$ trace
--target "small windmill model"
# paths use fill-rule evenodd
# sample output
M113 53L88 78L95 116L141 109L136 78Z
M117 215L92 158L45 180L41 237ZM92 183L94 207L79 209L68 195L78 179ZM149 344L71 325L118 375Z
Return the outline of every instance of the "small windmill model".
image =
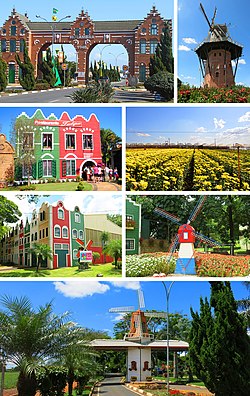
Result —
M141 310L145 308L144 296L142 290L138 288L138 309L136 310L134 306L118 307L109 309L109 312L114 313L132 313L130 325L130 331L125 335L124 340L138 342L142 344L146 344L152 341L154 337L149 332L147 324L147 318L157 317L161 317L166 318L166 313L162 312L146 311Z
M195 230L190 223L196 219L202 208L206 200L206 196L201 196L199 200L189 216L186 223L182 224L180 218L160 208L155 208L155 213L179 225L178 231L172 241L169 252L168 262L170 262L173 254L179 243L178 260L177 258L175 273L178 274L184 274L192 275L196 274L195 266L194 249L194 244L197 239L211 246L220 246L220 243L195 231Z
M200 2L200 7L209 27L208 37L194 50L198 56L202 73L204 80L204 87L212 87L221 88L235 85L235 80L239 59L241 56L243 47L231 39L229 35L227 24L215 24L215 20L217 9L215 8L214 14L210 22L202 4ZM235 62L235 67L233 71L232 64L233 59Z

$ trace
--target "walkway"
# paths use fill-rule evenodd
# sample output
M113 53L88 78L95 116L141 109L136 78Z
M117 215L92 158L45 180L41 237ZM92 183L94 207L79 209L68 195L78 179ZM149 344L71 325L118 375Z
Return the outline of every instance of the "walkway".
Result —
M101 182L97 183L89 182L89 184L91 184L93 188L93 191L120 191L122 190L122 186L115 183L109 182Z
M104 379L100 385L96 387L93 393L93 396L133 396L135 393L131 391L124 386L120 383L121 379L121 377L111 377L113 378L108 378Z

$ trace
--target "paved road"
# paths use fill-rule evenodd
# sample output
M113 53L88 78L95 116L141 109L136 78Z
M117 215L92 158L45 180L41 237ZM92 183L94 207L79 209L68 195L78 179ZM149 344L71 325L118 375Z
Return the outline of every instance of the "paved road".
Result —
M12 94L8 96L0 96L0 103L55 103L72 103L72 100L68 96L73 93L76 88L68 88L66 89L60 89L50 90L43 92L42 91L31 93L33 92L27 92L15 94ZM154 97L150 92L146 91L133 92L129 91L124 91L119 89L115 91L113 98L113 102L154 102Z
M110 377L112 378L108 378L104 379L100 386L97 386L94 391L92 395L99 396L127 396L131 396L135 395L135 393L129 390L124 386L120 384L121 377Z

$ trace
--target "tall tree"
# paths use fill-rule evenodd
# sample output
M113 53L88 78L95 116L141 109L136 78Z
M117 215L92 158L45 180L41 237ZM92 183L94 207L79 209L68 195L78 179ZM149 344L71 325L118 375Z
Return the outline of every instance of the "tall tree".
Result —
M150 76L159 72L164 71L168 72L172 74L174 71L174 60L172 52L172 41L171 36L168 25L166 24L165 24L163 33L160 40L159 44L158 44L154 55L150 59Z
M35 243L34 243L32 247L29 249L29 253L32 254L34 254L36 257L37 262L36 263L36 272L38 272L41 265L44 261L48 259L52 260L53 256L53 253L51 249L47 244Z
M22 214L15 203L5 197L1 195L0 196L0 239L8 230L8 226L7 228L6 223L13 223L17 222Z
M18 367L19 371L17 386L18 396L35 396L37 389L37 383L36 374L38 369L46 363L48 359L56 356L69 345L74 343L75 338L78 331L77 327L71 322L67 321L67 313L57 315L53 312L51 303L43 305L36 310L34 310L29 299L25 297L17 298L5 297L1 298L1 302L3 307L0 311L0 346L6 357L7 361Z
M237 306L229 282L210 282L211 286L211 290L210 303L207 298L200 300L200 313L195 312L191 309L192 318L193 318L190 336L189 348L191 365L195 373L204 383L209 390L217 396L235 396L239 394L244 396L248 395L250 387L250 380L249 376L250 368L250 341L243 318L237 311Z
M103 162L106 164L109 164L111 157L111 150L115 148L116 148L117 144L121 144L121 138L114 132L110 129L107 129L101 128L101 145Z
M7 68L7 64L2 58L0 54L0 92L5 90L7 86L7 78L6 74Z
M43 74L43 79L47 81L50 87L54 87L56 85L57 81L57 77L55 72L55 68L54 61L52 58L52 56L50 48L48 48L48 50L46 52L46 59L44 59L39 67L41 71Z
M35 86L34 67L29 57L27 48L26 43L24 40L23 63L21 60L19 54L16 54L16 60L18 64L21 71L19 78L19 81L23 88L28 91L32 90Z
M112 240L106 245L104 249L104 253L114 258L114 262L115 268L118 268L118 261L122 256L122 241L120 240L114 240L116 239Z

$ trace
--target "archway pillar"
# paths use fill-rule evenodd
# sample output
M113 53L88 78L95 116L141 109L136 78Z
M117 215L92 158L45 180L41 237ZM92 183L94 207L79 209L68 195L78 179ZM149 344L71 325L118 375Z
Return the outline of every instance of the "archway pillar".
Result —
M86 73L87 69L88 69L86 64L87 56L87 50L86 46L82 45L81 47L81 45L77 47L77 71L78 75L77 79L78 83L83 84L85 84L87 80L87 76Z

